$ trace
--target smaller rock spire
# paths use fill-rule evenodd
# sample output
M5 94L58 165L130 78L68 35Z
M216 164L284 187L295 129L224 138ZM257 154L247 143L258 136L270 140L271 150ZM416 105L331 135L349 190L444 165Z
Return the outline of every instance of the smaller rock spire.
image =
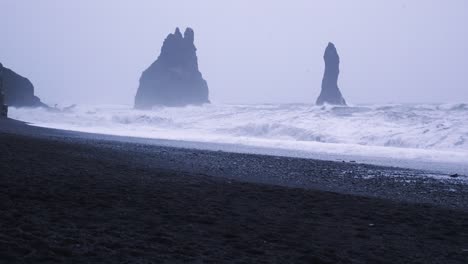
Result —
M329 104L336 105L346 105L346 102L341 93L338 87L338 78L340 70L339 69L340 59L335 46L333 43L329 42L324 54L325 70L322 82L321 92L316 102L317 105Z

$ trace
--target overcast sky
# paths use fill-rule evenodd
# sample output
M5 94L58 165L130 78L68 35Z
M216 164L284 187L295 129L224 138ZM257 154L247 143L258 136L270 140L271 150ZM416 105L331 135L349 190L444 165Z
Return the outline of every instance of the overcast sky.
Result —
M229 1L199 0L195 1L119 0L0 0L0 60L4 65L29 78L35 85L37 94L47 103L119 103L132 104L141 73L158 57L163 39L178 26L183 30L188 26L194 28L200 69L208 83L212 103L313 103L319 94L324 65L322 56L328 41L334 42L341 57L341 71L339 85L346 100L351 103L420 102L468 102L468 1L464 0L363 0L359 1L337 0L312 1L308 0L275 1L243 0Z

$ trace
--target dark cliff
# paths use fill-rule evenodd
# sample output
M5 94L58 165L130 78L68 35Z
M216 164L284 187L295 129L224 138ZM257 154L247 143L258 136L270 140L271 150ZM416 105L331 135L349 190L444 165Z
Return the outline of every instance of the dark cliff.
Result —
M3 66L0 62L0 118L4 118L7 117L8 111L8 109L6 105L5 104L5 99L3 89Z
M4 98L4 103L9 106L18 107L38 107L45 106L38 97L34 95L34 87L32 83L26 78L20 75L9 69L4 67L0 63L0 67L2 68L2 75L1 79L3 88Z
M174 33L168 35L162 46L160 56L148 69L144 71L140 79L140 84L135 99L135 108L144 109L159 105L166 106L174 106L197 105L209 103L207 82L203 78L201 73L198 68L198 61L196 53L196 48L194 44L194 32L191 28L187 28L183 36L178 27Z
M317 105L329 104L336 105L346 105L346 102L341 93L338 87L337 81L338 83L339 69L340 59L336 49L333 43L329 43L325 51L324 57L325 65L325 69L324 76L322 82L321 92L316 102Z

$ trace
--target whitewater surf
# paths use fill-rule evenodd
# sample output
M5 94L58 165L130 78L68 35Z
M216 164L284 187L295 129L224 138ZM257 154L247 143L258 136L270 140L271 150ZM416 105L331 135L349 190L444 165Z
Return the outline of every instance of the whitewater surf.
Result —
M145 111L133 109L127 105L76 106L65 111L53 111L42 108L32 109L23 108L10 110L11 117L37 126L102 134L146 138L221 144L244 147L235 150L250 152L261 147L263 154L269 154L317 158L332 159L354 159L365 162L398 166L412 164L419 168L431 164L440 164L433 167L448 172L461 170L465 174L468 170L468 104L415 104L359 105L348 107L326 106L321 107L302 104L225 105L213 104L204 106L172 107L161 107ZM389 160L397 160L396 164L389 164Z

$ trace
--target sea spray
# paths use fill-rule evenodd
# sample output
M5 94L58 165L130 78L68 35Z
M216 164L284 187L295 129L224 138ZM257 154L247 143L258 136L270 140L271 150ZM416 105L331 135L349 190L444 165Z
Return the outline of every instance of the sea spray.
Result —
M329 106L314 106L298 104L265 104L261 105L211 105L179 107L161 107L150 110L135 110L130 106L114 106L110 105L90 106L78 106L65 112L42 109L11 109L11 117L40 126L87 132L127 136L206 142L234 144L315 152L399 158L449 162L466 162L468 158L468 108L466 104L363 105L347 107Z

